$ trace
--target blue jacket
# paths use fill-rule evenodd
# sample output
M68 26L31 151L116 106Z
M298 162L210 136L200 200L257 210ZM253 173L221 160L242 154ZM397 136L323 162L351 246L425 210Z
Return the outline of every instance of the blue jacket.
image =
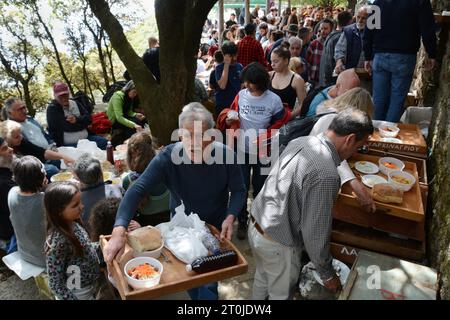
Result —
M357 68L363 48L363 38L362 40L363 35L358 29L356 23L351 25L344 28L344 32L347 42L347 54L345 62L346 69Z

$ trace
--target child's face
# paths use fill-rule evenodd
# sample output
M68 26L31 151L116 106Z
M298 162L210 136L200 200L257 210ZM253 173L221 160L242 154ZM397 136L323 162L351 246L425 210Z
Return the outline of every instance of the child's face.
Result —
M73 198L71 202L67 205L62 214L63 218L68 221L74 221L81 218L81 214L83 209L83 205L81 202L81 192L77 192L77 193Z

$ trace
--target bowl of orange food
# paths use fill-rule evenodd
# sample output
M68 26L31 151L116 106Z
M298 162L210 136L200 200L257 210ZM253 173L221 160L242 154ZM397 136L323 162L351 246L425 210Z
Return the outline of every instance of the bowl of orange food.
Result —
M398 134L400 130L396 125L383 125L379 127L379 133L381 137L390 138L395 138Z
M406 172L400 171L393 171L388 174L389 180L389 182L397 188L406 192L410 190L414 185L416 182L416 178L411 174Z
M389 157L384 157L379 159L379 167L381 172L387 176L389 172L396 171L403 171L405 167L405 164L401 161L395 158Z
M151 288L159 284L163 270L163 265L156 259L148 257L138 257L130 260L125 264L124 271L126 279L129 285L135 289Z

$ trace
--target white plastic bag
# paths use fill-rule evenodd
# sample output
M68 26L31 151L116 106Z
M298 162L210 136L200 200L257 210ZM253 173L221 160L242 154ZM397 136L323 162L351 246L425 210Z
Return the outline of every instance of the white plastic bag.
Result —
M197 214L191 213L188 217L185 213L185 208L183 203L175 209L176 213L170 222L160 224L156 226L161 232L165 245L178 259L187 264L191 264L195 259L208 255L208 251L201 241L202 236L205 231L205 222L201 220Z

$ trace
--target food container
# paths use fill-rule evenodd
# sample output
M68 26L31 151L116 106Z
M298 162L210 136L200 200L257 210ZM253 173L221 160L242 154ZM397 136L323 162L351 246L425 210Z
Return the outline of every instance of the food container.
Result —
M409 191L413 187L416 182L416 178L412 175L406 172L402 171L392 171L388 173L389 183L393 184L395 187L400 189L404 191Z
M379 159L379 167L381 172L387 176L389 172L394 171L403 171L405 167L405 164L401 161L395 158L391 157L384 157Z
M159 284L163 270L163 265L157 260L153 258L147 257L140 257L131 259L127 262L124 268L124 273L127 281L129 285L135 289L151 288ZM158 271L159 275L151 278L142 280L131 277L128 273L129 270L140 265L144 264L147 263L151 265Z
M379 130L380 136L387 138L395 138L398 134L400 130L397 126L393 125L383 125L379 127Z
M71 181L75 181L75 177L74 176L71 172L67 171L65 172L61 172L52 176L50 179L51 182L60 182Z
M161 246L158 248L154 250L148 251L139 252L135 250L133 250L133 256L136 257L149 257L157 259L161 256L161 253L164 246L164 241L162 240Z

